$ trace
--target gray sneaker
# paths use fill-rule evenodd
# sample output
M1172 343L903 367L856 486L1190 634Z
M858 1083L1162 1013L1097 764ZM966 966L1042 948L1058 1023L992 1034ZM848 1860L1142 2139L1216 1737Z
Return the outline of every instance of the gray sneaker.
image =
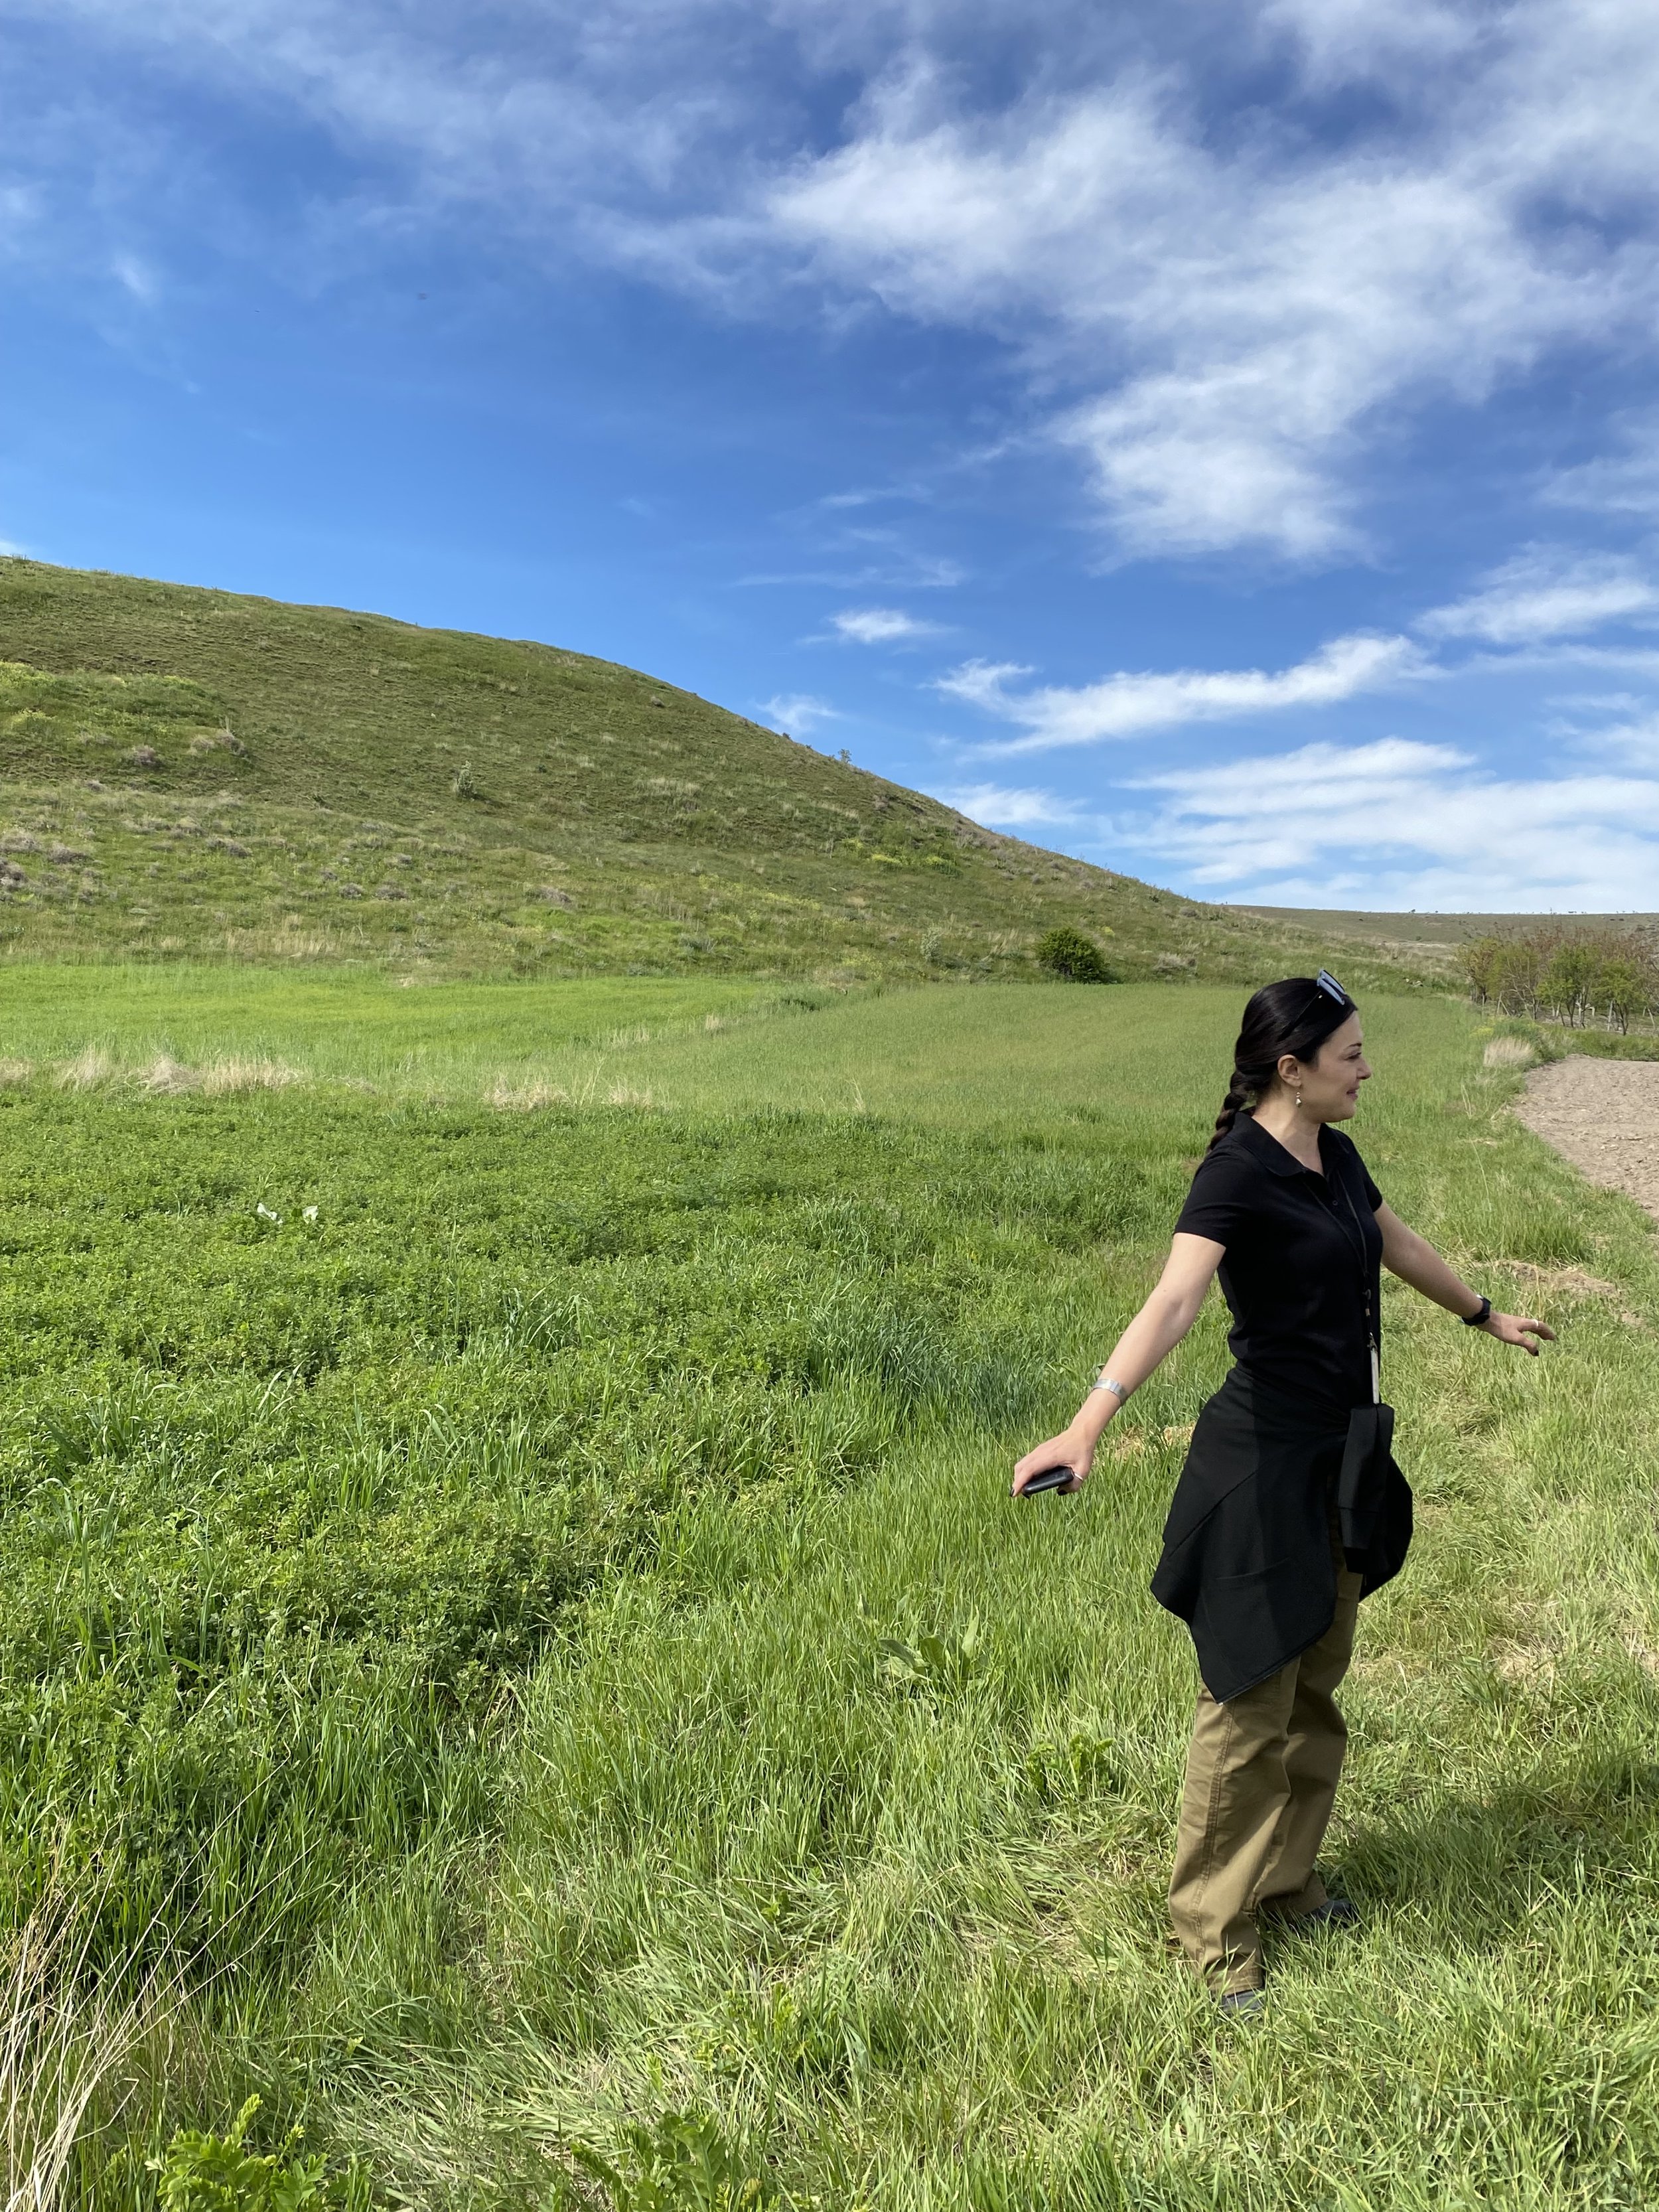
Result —
M1288 1924L1295 1933L1313 1934L1325 1930L1356 1926L1362 1917L1358 1910L1347 1898L1332 1897L1311 1911L1291 1918Z
M1267 2004L1266 1991L1259 1986L1231 1991L1223 1994L1218 2002L1220 2012L1232 2018L1255 2017L1265 2011Z

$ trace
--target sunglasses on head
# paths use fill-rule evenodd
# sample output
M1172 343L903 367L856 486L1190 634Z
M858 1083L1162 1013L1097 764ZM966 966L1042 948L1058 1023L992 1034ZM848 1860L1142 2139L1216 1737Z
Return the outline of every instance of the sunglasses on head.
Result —
M1319 998L1322 996L1328 998L1340 1006L1346 1007L1352 1004L1350 996L1328 970L1322 968L1316 980L1314 994L1304 1012L1310 1012Z

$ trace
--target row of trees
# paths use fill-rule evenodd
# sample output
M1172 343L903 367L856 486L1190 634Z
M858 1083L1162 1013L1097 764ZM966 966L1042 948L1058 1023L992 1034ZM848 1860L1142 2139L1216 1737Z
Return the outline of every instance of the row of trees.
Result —
M1510 1014L1560 1020L1576 1027L1598 1022L1625 1033L1632 1021L1647 1019L1659 1012L1659 945L1652 936L1631 929L1571 930L1559 926L1476 938L1463 948L1462 957L1475 998Z

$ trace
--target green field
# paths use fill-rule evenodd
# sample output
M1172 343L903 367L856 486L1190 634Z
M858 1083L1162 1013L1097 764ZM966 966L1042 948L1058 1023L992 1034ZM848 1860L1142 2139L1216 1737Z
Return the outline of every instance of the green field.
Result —
M772 987L727 977L514 982L431 981L420 985L360 969L18 964L5 973L0 1047L14 1082L33 1073L67 1086L268 1088L299 1084L372 1090L383 1095L453 1097L472 1102L567 1082L576 1093L680 1036L833 1002L834 994L805 987Z
M349 969L292 973L218 968L72 967L41 964L15 967L6 975L0 1054L13 1082L34 1076L64 1088L238 1090L301 1085L504 1107L614 1103L728 1113L780 1109L987 1121L1078 1113L1128 1134L1175 1074L1170 991L1129 985L1106 994L1060 984L897 988L855 994L724 978L422 985ZM1212 1062L1214 1024L1237 1012L1237 994L1192 989L1188 1019Z
M1218 1310L1127 1411L1082 1500L1008 1501L1011 1458L1057 1420L1149 1282L1222 1085L1236 991L937 988L789 1006L730 983L397 989L380 978L16 972L3 1049L34 1066L0 1091L6 1611L0 1626L0 1854L13 1920L63 1935L34 1975L45 2007L5 2037L14 2151L81 2068L97 2076L63 2202L104 2211L161 2203L151 2158L212 2160L176 2130L226 2131L254 2094L249 2154L325 2160L332 2201L442 2207L1261 2208L1646 2206L1659 2189L1658 1550L1652 1513L1659 1267L1636 1209L1584 1187L1514 1122L1469 1010L1444 1000L1377 1000L1360 1140L1389 1199L1500 1299L1553 1320L1560 1347L1525 1364L1398 1291L1388 1298L1389 1372L1422 1530L1407 1576L1367 1606L1348 1706L1358 1743L1330 1856L1369 1917L1357 1941L1280 1948L1265 2023L1225 2028L1171 1953L1161 1904L1193 1679L1187 1641L1145 1589L1188 1425L1225 1361ZM631 1071L617 1094L512 1112L489 1101L507 1073L524 1092L615 1052ZM196 1070L269 1056L303 1078L282 1088L143 1088L159 1052ZM247 2176L216 2198L169 2184L181 2208L264 2203ZM137 1990L140 2024L119 2034L107 2008Z

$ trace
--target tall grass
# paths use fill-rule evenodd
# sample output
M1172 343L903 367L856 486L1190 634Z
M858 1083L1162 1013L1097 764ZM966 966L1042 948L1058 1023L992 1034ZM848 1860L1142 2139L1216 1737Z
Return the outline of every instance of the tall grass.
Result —
M114 1992L88 1978L85 1930L71 1900L48 1893L10 1934L0 1954L0 2188L5 2212L60 2212L89 2110L121 2071L145 2023L150 1992Z
M1218 1310L1127 1410L1082 1499L1009 1502L1012 1456L1070 1410L1094 1359L1144 1291L1211 1117L1237 1006L1222 996L1053 991L897 995L639 1048L671 1110L496 1108L295 1090L210 1097L28 1083L0 1094L12 1271L2 1287L9 1615L0 1637L0 1848L21 1910L64 1865L101 1887L94 1955L120 1966L152 1927L202 1962L155 2059L80 2153L79 2203L139 2207L149 2154L184 2122L228 2130L252 2094L273 2154L295 2122L319 2152L365 2154L388 2200L434 2207L779 2203L843 2208L1642 2206L1656 2193L1659 1553L1650 1510L1659 1291L1650 1230L1622 1200L1588 1190L1508 1115L1515 1081L1459 1006L1379 1001L1359 1141L1389 1198L1498 1299L1553 1320L1562 1345L1534 1365L1391 1291L1384 1352L1422 1531L1407 1575L1366 1605L1348 1705L1357 1742L1331 1856L1367 1919L1353 1941L1279 1946L1261 2027L1223 2027L1170 1949L1161 1901L1193 1681L1188 1645L1145 1589L1188 1424L1225 1364Z

